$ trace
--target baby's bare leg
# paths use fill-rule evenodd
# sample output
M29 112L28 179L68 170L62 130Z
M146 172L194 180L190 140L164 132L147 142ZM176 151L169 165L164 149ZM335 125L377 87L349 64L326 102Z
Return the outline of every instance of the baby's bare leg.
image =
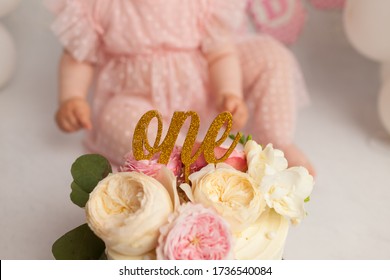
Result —
M286 159L288 160L289 166L302 166L306 168L312 176L316 176L316 171L312 164L304 153L294 144L289 145L281 148L284 152Z

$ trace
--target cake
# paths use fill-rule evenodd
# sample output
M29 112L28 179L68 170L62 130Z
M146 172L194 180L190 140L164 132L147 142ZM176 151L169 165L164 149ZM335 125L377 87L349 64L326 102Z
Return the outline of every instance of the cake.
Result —
M229 144L225 146L232 124L232 116L226 112L219 115L211 125L203 141L196 142L200 120L195 112L175 112L166 136L161 143L162 122L158 111L149 111L140 119L133 135L133 150L125 156L123 165L113 173L110 163L103 156L94 154L84 155L77 159L72 166L71 171L73 178L71 200L79 206L85 208L86 223L62 236L53 244L53 254L56 259L154 259L187 260L203 259L218 260L234 259L241 260L268 259L281 259L290 226L299 224L306 215L304 204L308 201L314 184L313 178L304 167L289 167L282 151L273 148L272 144L263 147L249 137L237 134ZM160 123L155 142L152 146L148 141L148 125L154 117ZM186 118L191 118L191 124L183 145L177 147L176 140Z

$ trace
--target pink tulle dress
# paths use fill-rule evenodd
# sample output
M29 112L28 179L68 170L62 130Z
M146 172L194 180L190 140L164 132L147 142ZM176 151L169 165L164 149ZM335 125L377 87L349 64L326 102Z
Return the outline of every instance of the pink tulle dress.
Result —
M137 121L147 110L158 109L163 116L167 127L174 111L195 110L202 119L201 127L207 129L216 114L216 98L211 91L208 65L204 54L229 40L233 40L237 48L243 78L242 85L243 95L250 112L250 117L244 132L252 134L257 141L264 144L271 143L279 147L289 144L293 139L297 101L304 99L305 93L300 73L293 56L280 44L270 37L263 35L254 35L242 30L244 16L245 1L241 0L57 0L55 10L56 18L52 28L67 51L73 55L75 59L95 64L97 69L96 78L92 101L94 130L88 135L86 144L91 151L100 153L109 158L113 163L120 164L124 156L131 148L131 138ZM73 96L66 96L62 100Z

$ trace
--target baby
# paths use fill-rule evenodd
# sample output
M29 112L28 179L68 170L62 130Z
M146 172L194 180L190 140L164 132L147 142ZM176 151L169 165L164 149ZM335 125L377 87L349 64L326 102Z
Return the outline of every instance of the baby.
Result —
M243 25L245 1L237 0L58 0L56 10L57 18L52 27L65 48L60 64L60 104L56 117L59 127L66 132L73 132L82 129L90 130L86 144L91 151L103 154L115 164L121 164L124 155L131 149L131 137L138 119L148 110L157 109L168 123L174 111L196 111L201 117L203 126L207 126L219 111L229 111L233 114L234 128L252 135L261 144L273 143L274 147L283 150L290 164L304 166L314 175L314 170L306 157L293 143L298 97L305 95L299 70L292 55L281 45L268 36L237 33ZM93 83L94 92L91 108L87 100L87 95Z

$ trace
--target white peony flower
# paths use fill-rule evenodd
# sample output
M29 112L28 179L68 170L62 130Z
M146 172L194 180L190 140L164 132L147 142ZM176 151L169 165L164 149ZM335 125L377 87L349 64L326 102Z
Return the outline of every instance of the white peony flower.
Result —
M313 178L304 167L293 167L288 169L281 171L274 175L266 175L261 182L260 190L264 195L267 205L281 215L291 220L294 225L298 223L305 217L304 200L311 195L314 183Z
M221 163L216 166L209 164L198 172L192 174L188 177L192 183L192 189L187 185L184 184L181 186L191 200L196 203L200 203L207 207L213 207L230 225L233 232L242 230L255 222L264 210L266 204L262 195L256 187L254 181L248 174L241 172L226 164Z
M246 143L245 148L245 152L247 160L248 165L248 169L247 173L253 178L256 184L260 185L261 181L265 175L272 175L287 168L288 164L283 152L280 150L273 148L272 144L268 144L264 150L255 141L251 140Z
M88 223L93 232L105 242L106 246L107 254L112 257L118 255L122 258L139 258L148 253L156 247L159 234L159 228L167 222L169 214L173 212L174 206L172 200L174 195L172 189L176 186L165 186L155 179L144 174L135 172L123 172L115 174L111 174L100 182L91 194L89 200L86 205L86 214ZM171 179L173 175L164 169L161 176L166 184L174 183Z

